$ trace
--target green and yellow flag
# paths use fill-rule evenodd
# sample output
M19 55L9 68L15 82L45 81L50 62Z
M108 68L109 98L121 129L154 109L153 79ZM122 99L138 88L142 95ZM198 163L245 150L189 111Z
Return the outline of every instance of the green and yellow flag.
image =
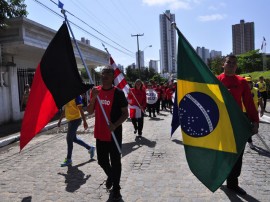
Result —
M244 149L247 140L251 135L251 124L245 116L230 93L208 68L179 30L177 28L178 36L177 79L177 95L178 113L176 113L180 122L186 156L190 168L194 175L208 188L213 192L217 190L227 178L231 171L239 156Z

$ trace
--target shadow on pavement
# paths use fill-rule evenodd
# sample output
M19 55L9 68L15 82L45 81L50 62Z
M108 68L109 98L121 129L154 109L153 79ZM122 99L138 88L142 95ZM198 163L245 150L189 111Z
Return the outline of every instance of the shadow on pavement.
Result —
M66 187L66 191L69 192L73 192L79 189L82 185L86 183L86 181L92 176L90 175L85 175L82 171L78 169L79 167L84 165L92 161L93 160L89 160L89 161L79 164L75 166L68 166L67 174L63 173L58 173L58 174L63 176L67 179L65 179Z
M234 192L228 189L227 189L225 185L222 185L220 188L228 197L230 201L237 202L244 201L255 202L259 202L259 200L258 200L247 193L246 195L238 195Z
M123 157L134 151L138 149L144 145L151 148L155 147L156 143L155 141L151 141L146 138L142 136L140 139L138 138L135 139L135 142L131 142L122 144L122 157Z
M24 197L21 202L31 202L32 200L32 196L26 196L28 197Z
M167 114L159 113L158 116L169 116Z
M177 144L182 145L183 145L183 141L175 139L174 139L171 141Z
M149 121L159 121L164 120L164 119L156 117L150 117Z
M269 152L266 150L258 146L255 146L255 148L253 150L257 152L258 152L258 154L263 156L270 157L270 152Z

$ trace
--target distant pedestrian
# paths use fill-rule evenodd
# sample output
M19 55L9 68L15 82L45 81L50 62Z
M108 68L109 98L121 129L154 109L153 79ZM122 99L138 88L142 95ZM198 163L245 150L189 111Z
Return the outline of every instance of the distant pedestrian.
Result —
M264 109L261 95L258 89L259 88L254 87L254 85L251 77L245 77L245 78L247 81L251 91L251 95L252 95L255 106L258 111L258 107L260 106L260 116L263 116L264 112ZM251 149L255 149L255 146L253 144L252 138L251 136L248 140L249 146ZM244 112L246 111L244 107Z
M101 75L101 79L102 85L93 88L91 92L90 99L87 109L90 115L91 114L95 113L95 122L94 135L96 139L97 154L98 162L101 167L107 175L106 187L109 191L112 187L113 200L120 200L122 196L120 192L121 186L120 188L121 168L121 155L119 152L111 133L113 131L116 139L121 149L122 143L122 123L127 119L128 115L128 104L127 100L123 91L113 86L114 76L114 71L111 67L106 67L102 69ZM106 114L109 121L109 125L108 127L102 111L101 104ZM100 102L99 104L97 100L98 95Z
M26 107L30 93L30 88L29 84L26 84L25 87L21 102L21 110L24 111Z
M161 88L159 84L158 83L154 89L157 93L158 94L158 98L156 104L156 109L158 116L160 113L160 108L161 98L162 92Z
M258 133L259 123L259 119L257 111L255 107L247 81L243 78L235 74L237 67L237 58L233 55L225 56L225 60L223 66L224 72L217 77L223 84L228 90L234 98L240 108L243 110L242 103L243 103L246 109L247 115L253 125L252 133L254 134ZM232 190L237 193L241 195L245 195L246 191L239 187L238 177L240 176L241 172L243 156L244 150L243 150L233 168L227 179L227 188Z
M68 122L68 129L66 138L67 144L67 156L64 161L61 165L61 167L72 165L72 160L73 142L74 142L86 148L88 151L90 155L90 159L94 158L95 147L89 145L77 137L76 132L82 121L83 121L83 124L85 131L88 127L82 106L83 106L82 98L81 96L77 96L77 97L69 102L64 106L64 110L63 110L58 122L58 127L60 127L63 117L67 117L66 118Z
M259 80L255 86L256 87L258 88L263 100L263 106L266 113L267 111L266 112L267 97L267 88L266 83L263 76L261 76L260 75Z
M142 135L143 126L144 122L144 114L146 107L146 93L143 87L142 81L139 79L137 79L134 84L135 88L130 88L130 91L128 95L128 99L130 106L130 116L132 123L134 127L134 134L136 134L138 130L138 134L140 138Z
M151 118L152 116L152 112L153 114L154 119L156 116L155 112L156 110L156 100L154 103L152 99L150 100L146 99L148 112L149 112L149 117ZM152 92L155 92L153 88L151 83L149 82L146 90L146 94L152 94ZM159 96L157 94L156 92L156 96ZM157 97L156 98L157 101Z

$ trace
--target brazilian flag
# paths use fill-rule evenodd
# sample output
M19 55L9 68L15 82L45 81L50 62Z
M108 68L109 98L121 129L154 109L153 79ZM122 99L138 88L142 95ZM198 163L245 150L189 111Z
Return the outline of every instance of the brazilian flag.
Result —
M177 79L177 105L178 113L175 113L173 119L179 118L185 150L186 158L190 168L194 175L209 189L213 192L219 188L227 178L241 153L244 149L247 140L251 135L251 124L241 110L232 96L226 88L212 73L195 51L179 30L177 28L178 36Z

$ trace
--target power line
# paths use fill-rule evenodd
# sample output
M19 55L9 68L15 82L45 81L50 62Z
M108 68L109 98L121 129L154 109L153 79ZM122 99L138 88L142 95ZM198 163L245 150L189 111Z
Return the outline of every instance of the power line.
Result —
M129 56L134 58L134 55L131 55L131 53L134 54L134 52L130 51L119 44L115 42L103 34L86 23L82 20L77 17L68 11L65 11L74 17L78 20L82 22L92 29L97 32L104 37L117 45L128 52L126 52L118 48L103 40L91 33L81 27L75 23L69 20L70 23L75 26L79 29L83 31L101 42ZM63 19L64 19L64 17L53 10L39 1L37 0L32 0L34 1L50 11L59 17ZM51 0L49 0L53 3L58 6L58 4Z

